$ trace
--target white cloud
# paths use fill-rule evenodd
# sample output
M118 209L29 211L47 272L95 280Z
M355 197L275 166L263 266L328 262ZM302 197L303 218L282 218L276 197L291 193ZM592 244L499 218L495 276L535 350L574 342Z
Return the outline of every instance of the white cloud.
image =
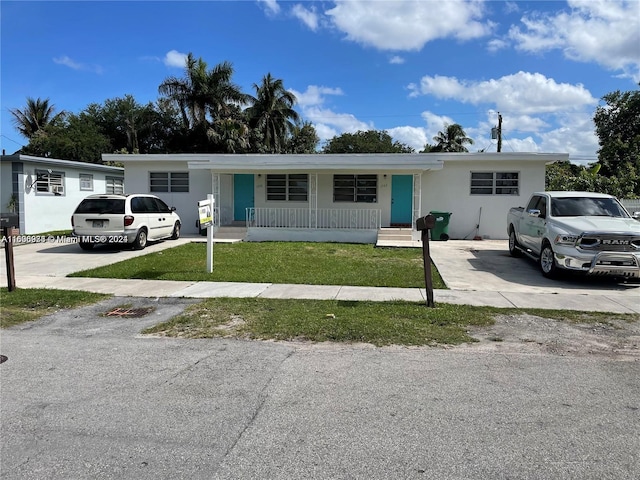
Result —
M640 38L640 5L637 0L570 0L568 3L571 8L570 12L562 12L554 14L530 14L522 18L522 26L510 28L509 37L516 42L517 49L529 52L541 52L553 49L561 49L566 57L572 60L584 62L595 62L611 70L622 72L636 81L640 80L640 56L639 52Z
M359 130L368 130L374 128L373 123L369 123L358 120L354 115L346 113L336 113L332 109L324 107L326 96L341 96L345 93L339 88L310 85L305 92L299 92L295 90L291 90L298 100L297 105L302 110L302 116L307 120L313 123L317 133L321 141L325 141L337 135L347 132L355 132Z
M267 14L268 15L277 15L280 11L280 7L277 1L278 0L257 0L258 4L261 5Z
M54 57L53 60L54 63L68 67L74 70L83 71L87 71L99 74L102 74L104 70L101 66L97 65L92 65L80 63L75 61L69 57L64 55L60 57Z
M299 4L297 4L292 7L291 11L292 15L302 21L309 29L313 31L317 31L319 24L319 16L314 6L312 6L310 10Z
M392 56L389 61L390 64L403 64L405 63L405 59L402 57L395 55L396 56Z
M171 50L164 56L163 62L166 66L170 67L174 67L185 68L186 64L187 54L181 53L175 50Z
M497 39L495 39L490 40L487 44L487 50L492 53L495 53L508 47L508 43L504 40L495 38Z
M303 109L304 116L310 121L315 124L320 124L336 130L341 133L349 132L352 133L361 130L366 131L374 128L373 123L369 123L358 120L354 115L346 113L337 113L331 110L315 106Z
M421 127L403 126L391 128L386 130L394 141L398 141L413 148L417 152L423 149L425 144L430 142L425 129Z
M459 81L456 77L432 76L426 76L421 79L419 85L411 84L407 87L411 92L410 96L429 95L444 99L451 99L465 103L494 105L498 111L507 112L513 115L526 115L546 113L555 113L570 110L578 110L595 106L598 102L582 84L574 85L563 83L558 83L538 73L517 72L518 73L486 81Z
M336 29L346 34L346 39L368 46L372 46L381 50L419 50L430 41L443 38L454 38L460 40L469 40L488 35L493 28L493 23L483 20L483 0L464 1L460 0L437 1L417 0L374 1L366 0L335 0L335 6L325 12Z
M331 95L335 95L339 96L344 95L343 91L339 88L333 88L321 86L310 85L305 92L299 92L292 89L291 92L296 96L298 105L303 108L313 106L322 105L325 100L324 96Z

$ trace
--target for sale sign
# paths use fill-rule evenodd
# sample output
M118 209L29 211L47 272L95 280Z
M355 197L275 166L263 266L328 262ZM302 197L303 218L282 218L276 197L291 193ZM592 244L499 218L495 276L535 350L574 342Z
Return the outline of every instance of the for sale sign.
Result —
M202 200L198 202L199 222L200 228L204 228L209 227L213 225L213 200L206 199L208 200Z

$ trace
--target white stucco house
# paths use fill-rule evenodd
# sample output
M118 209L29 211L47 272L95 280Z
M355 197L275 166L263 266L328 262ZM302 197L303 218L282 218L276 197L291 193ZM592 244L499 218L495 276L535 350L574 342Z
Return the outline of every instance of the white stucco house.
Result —
M11 213L18 216L20 234L32 234L71 229L70 219L73 212L82 199L88 195L100 193L124 193L124 168L82 162L63 160L17 154L15 155L2 155L0 162L0 210L5 218Z
M506 217L509 207L523 205L532 193L545 188L545 164L568 160L568 153L504 153L361 154L321 154L299 155L221 154L103 155L103 161L117 161L123 163L128 192L146 192L156 194L171 206L175 206L182 219L184 233L197 233L197 204L211 193L215 199L214 228L237 225L247 227L245 241L283 240L316 241L338 241L375 243L379 230L388 227L413 228L413 239L420 239L420 233L415 231L415 220L434 211L451 213L447 232L451 239L480 238L507 239Z

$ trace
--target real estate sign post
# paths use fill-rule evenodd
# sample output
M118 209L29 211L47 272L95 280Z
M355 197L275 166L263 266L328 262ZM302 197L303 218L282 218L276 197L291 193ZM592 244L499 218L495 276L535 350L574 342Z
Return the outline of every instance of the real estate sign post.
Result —
M207 194L207 200L202 200L198 202L198 215L200 228L207 228L207 272L212 274L213 270L213 217L214 205L214 199L212 194Z

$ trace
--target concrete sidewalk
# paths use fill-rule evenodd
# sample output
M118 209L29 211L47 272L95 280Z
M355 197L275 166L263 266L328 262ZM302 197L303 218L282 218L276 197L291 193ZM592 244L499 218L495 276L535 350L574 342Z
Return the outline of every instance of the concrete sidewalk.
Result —
M561 309L623 313L640 313L640 283L621 283L606 279L573 278L554 282L541 276L534 263L524 259L508 256L506 241L477 241L430 242L430 249L433 262L450 290L434 290L435 303L465 304L479 306ZM213 297L251 297L270 298L385 301L400 300L419 302L427 301L425 288L397 288L257 283L206 282L82 278L65 277L70 273L109 264L194 241L202 241L200 237L154 243L142 251L97 249L91 252L82 252L77 245L41 243L14 247L16 283L19 288L47 288L70 289L112 294L119 296L208 298ZM6 279L6 267L2 261L1 275Z

